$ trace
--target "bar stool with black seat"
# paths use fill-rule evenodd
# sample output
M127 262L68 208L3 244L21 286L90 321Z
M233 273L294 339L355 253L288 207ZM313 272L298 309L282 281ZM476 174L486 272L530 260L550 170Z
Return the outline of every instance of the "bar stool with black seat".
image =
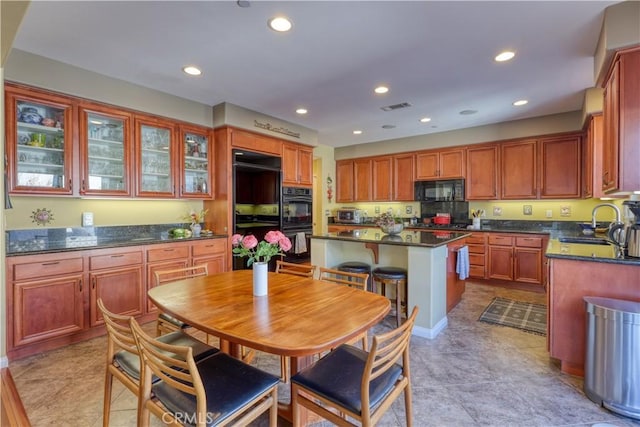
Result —
M140 371L140 358L130 326L131 316L126 316L113 313L106 309L101 298L97 298L97 305L102 315L107 332L107 361L105 375L104 402L103 407L103 426L108 427L109 423L113 380L114 377L129 389L137 397L139 393ZM218 352L217 348L212 347L181 331L176 331L159 336L158 340L167 344L191 347L193 356L197 360L210 356Z
M347 261L340 264L334 269L351 273L368 274L369 278L367 282L367 290L373 292L371 274L371 266L367 263L355 261Z
M390 266L376 267L372 273L374 285L380 283L380 291L381 295L386 296L386 290L387 286L391 286L395 288L395 307L397 323L398 327L401 323L403 310L406 317L408 317L407 304L406 306L407 290L407 270L403 268ZM402 297L406 298L403 305Z

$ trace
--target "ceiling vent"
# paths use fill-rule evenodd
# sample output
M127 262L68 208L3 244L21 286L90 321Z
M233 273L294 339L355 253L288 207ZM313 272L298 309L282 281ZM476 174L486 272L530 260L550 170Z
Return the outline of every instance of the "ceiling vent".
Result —
M381 107L382 110L387 111L391 111L406 108L411 106L411 104L406 102L398 104L397 104Z

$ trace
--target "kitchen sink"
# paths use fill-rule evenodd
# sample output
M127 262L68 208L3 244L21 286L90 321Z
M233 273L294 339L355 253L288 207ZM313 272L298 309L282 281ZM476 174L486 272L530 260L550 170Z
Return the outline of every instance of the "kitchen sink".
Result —
M611 244L608 240L603 238L585 237L561 237L557 240L562 243L577 243L582 244L603 245L609 245Z

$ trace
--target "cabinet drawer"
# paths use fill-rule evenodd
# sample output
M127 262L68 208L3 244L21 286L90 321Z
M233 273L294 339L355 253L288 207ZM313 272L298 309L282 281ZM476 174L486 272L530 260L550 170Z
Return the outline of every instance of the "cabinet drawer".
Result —
M502 246L512 246L513 244L513 237L509 236L497 235L490 235L489 238L489 244L491 245Z
M471 277L480 278L484 278L485 274L485 267L483 266L470 265L469 272L469 276Z
M34 262L14 265L13 272L13 280L16 281L37 278L48 278L62 274L81 273L83 272L83 258L73 258L69 259L52 260L39 262Z
M473 253L480 254L484 254L485 252L485 245L468 245L469 250L470 254Z
M516 240L516 246L521 247L526 247L541 248L543 239L540 237L517 237Z
M216 239L203 242L194 243L192 247L192 256L194 257L205 256L217 253L222 253L226 252L227 248L227 239Z
M483 266L485 265L485 255L483 254L478 254L470 253L469 256L469 261L470 265Z
M142 251L137 251L133 252L119 253L92 256L89 259L89 269L93 270L125 266L131 265L142 264L143 260L143 256Z
M473 234L465 239L468 244L475 244L484 245L485 243L485 236L483 235Z
M174 247L170 247L151 249L147 249L147 261L151 262L174 259L185 259L189 258L189 246L176 246Z

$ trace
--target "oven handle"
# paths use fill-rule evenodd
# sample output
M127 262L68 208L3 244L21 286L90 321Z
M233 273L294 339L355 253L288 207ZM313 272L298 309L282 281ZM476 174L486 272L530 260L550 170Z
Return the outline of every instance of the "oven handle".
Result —
M301 196L295 197L297 196L283 196L283 203L299 202L306 203L312 203L312 198L308 197Z

